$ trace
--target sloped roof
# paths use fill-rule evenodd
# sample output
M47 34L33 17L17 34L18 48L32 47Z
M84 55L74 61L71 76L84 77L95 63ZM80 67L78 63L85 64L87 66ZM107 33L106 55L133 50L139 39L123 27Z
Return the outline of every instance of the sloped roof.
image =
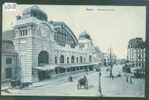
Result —
M15 38L15 34L14 30L8 30L3 32L2 33L2 53L5 54L17 54L15 50L14 51L14 46L12 40L13 39ZM7 45L9 45L9 48L4 47Z
M9 54L13 55L11 54L15 55L18 53L15 51L13 42L10 40L2 40L2 54L6 54L5 55ZM9 47L8 48L8 46L9 46Z
M9 30L2 32L2 40L10 40L14 39L15 35L15 34L14 30Z
M49 24L53 25L54 29L55 28L58 26L65 26L70 32L71 37L72 36L76 43L77 44L78 44L78 40L75 35L72 31L65 23L66 22L58 21L49 21Z

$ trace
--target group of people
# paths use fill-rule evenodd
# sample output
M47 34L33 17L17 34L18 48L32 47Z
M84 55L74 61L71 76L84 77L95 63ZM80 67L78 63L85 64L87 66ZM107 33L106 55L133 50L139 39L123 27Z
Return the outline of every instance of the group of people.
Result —
M131 83L132 84L133 83L131 74L128 74L127 72L126 77L126 81L127 83Z

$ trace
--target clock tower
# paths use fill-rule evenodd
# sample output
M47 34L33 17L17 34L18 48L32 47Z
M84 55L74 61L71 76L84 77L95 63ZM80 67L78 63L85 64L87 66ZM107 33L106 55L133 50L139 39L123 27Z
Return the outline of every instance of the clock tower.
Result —
M17 22L14 28L15 32L16 35L14 40L13 40L15 44L15 48L18 53L19 57L19 66L21 70L21 82L25 84L27 84L38 81L39 80L38 73L38 71L34 69L39 66L39 55L42 56L41 54L44 54L41 52L46 52L48 56L50 56L47 62L47 64L51 64L55 62L52 60L53 54L50 53L53 51L53 47L52 45L54 41L53 36L54 38L54 33L51 28L47 21L47 15L36 6L34 6L26 9L25 9L22 15L23 16L17 16Z
M34 34L32 34L34 27L33 23L24 24L19 22L21 21L20 19L14 28L16 35L14 41L13 39L15 46L15 48L18 53L19 57L19 66L21 70L21 82L25 84L30 83L32 83L32 35Z

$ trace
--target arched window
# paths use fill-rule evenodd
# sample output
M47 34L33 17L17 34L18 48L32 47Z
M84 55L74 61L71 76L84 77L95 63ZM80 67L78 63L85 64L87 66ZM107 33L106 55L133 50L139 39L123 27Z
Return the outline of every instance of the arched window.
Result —
M57 56L55 56L55 64L57 64Z
M84 64L86 62L86 58L84 58Z
M80 63L82 63L82 56L80 56Z
M60 63L64 63L64 56L62 54L60 57Z
M45 51L41 51L38 56L38 65L50 64L49 63L49 57L48 52Z
M74 63L74 56L72 56L71 59L71 63Z
M77 64L78 62L78 56L77 58Z
M89 62L92 62L92 56L90 54L89 58Z
M21 29L20 32L20 36L23 36L23 33Z
M56 31L54 35L54 39L59 45L64 46L67 44L72 48L75 48L76 44L77 44L77 40L75 38L72 32L68 31L67 30L67 26L66 28L64 24L63 27L56 28L55 31ZM69 28L68 29L69 31Z
M67 63L69 63L69 57L67 57Z

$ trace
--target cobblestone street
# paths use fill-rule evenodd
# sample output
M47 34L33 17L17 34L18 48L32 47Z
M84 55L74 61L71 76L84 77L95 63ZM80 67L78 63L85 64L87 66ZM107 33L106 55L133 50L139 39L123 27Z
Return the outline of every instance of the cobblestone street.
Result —
M51 96L100 96L98 92L98 72L91 72L87 75L89 87L88 89L77 89L77 85L78 79L79 79L85 75L85 73L78 74L80 75L76 77L73 82L69 82L66 77L64 77L57 79L53 80L49 80L34 84L36 86L26 88L21 90L15 90L13 89L9 91L12 93L6 94L7 93L2 93L2 95L26 95ZM108 71L107 73L104 67L102 70L102 73L101 84L103 96L108 96L129 97L143 97L144 95L144 83L145 83L143 79L133 79L133 83L131 84L126 82L126 78L124 76L115 78L113 80L108 77ZM116 68L117 70L118 66L115 66L115 71L113 74L117 75L116 74ZM37 84L43 84L42 86L38 86Z

